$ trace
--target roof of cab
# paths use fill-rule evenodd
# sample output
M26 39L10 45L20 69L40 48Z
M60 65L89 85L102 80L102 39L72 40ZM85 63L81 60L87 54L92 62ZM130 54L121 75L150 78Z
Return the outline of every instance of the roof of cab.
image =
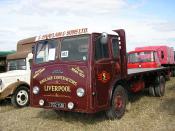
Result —
M30 43L35 42L36 37L32 37L24 39L18 41L17 44L26 44Z
M9 60L14 59L20 59L25 58L29 55L28 54L32 52L32 47L35 43L35 38L37 37L31 37L29 38L23 39L18 41L17 44L17 52L12 54L7 55L7 59Z
M157 51L153 49L144 49L142 50L136 50L128 52L128 54L136 53L140 52L144 52Z
M100 33L101 33L105 32L110 35L118 35L115 31L111 30L107 31L105 29L105 31L101 29L94 30L87 28L78 28L80 29L76 29L64 31L51 33L37 36L35 40L36 41L44 40L49 39L58 38L70 36L73 36L85 34Z

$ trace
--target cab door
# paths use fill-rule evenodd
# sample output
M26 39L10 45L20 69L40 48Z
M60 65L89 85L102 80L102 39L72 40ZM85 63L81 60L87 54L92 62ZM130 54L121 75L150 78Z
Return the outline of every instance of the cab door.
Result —
M114 77L112 77L116 80L121 79L121 57L119 56L121 56L120 52L120 48L119 41L117 37L112 37L110 42L112 54L112 61L111 61L113 69L112 67L113 71L113 73Z
M114 76L116 73L115 69L116 67L115 63L117 62L113 59L111 48L112 48L110 39L106 44L102 44L99 39L94 43L95 45L95 57L94 55L95 63L95 75L94 73L95 78L94 81L95 81L96 93L96 105L97 105L99 109L107 107L109 99L109 89L111 85L112 79L113 81Z

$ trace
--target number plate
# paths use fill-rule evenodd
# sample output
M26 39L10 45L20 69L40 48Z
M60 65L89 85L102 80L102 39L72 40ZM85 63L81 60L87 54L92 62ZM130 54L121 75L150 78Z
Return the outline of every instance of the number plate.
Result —
M49 102L49 106L55 108L64 108L65 106L65 104L60 102Z

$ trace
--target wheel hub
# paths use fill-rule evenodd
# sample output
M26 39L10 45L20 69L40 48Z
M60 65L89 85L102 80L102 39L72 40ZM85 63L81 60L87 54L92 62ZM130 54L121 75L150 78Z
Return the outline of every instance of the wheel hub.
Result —
M115 99L115 106L116 110L120 110L123 106L123 102L122 97L120 94L118 94Z
M22 106L26 104L28 101L28 95L27 91L23 90L22 90L17 93L17 97L16 100L18 104Z

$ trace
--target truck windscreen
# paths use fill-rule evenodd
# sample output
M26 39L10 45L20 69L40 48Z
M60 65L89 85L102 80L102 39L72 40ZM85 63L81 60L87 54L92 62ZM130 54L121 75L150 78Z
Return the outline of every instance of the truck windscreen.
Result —
M37 47L36 54L35 63L42 63L51 61L55 60L56 56L56 48L58 44L58 41L54 40L43 40L45 41L41 41L37 43Z
M64 38L61 40L53 40L55 39L39 41L37 44L35 59L35 63L37 64L47 62L57 60L55 59L60 58L61 61L85 61L87 60L88 48L88 41L89 37L87 35L85 36L80 36L68 37Z
M78 36L80 37L75 37L63 39L63 41L61 43L61 60L64 61L85 61L87 60L88 48L88 36L81 36L83 37Z
M150 51L151 52L141 52L133 53L129 54L128 63L132 63L143 62L153 62L154 60L154 53Z

